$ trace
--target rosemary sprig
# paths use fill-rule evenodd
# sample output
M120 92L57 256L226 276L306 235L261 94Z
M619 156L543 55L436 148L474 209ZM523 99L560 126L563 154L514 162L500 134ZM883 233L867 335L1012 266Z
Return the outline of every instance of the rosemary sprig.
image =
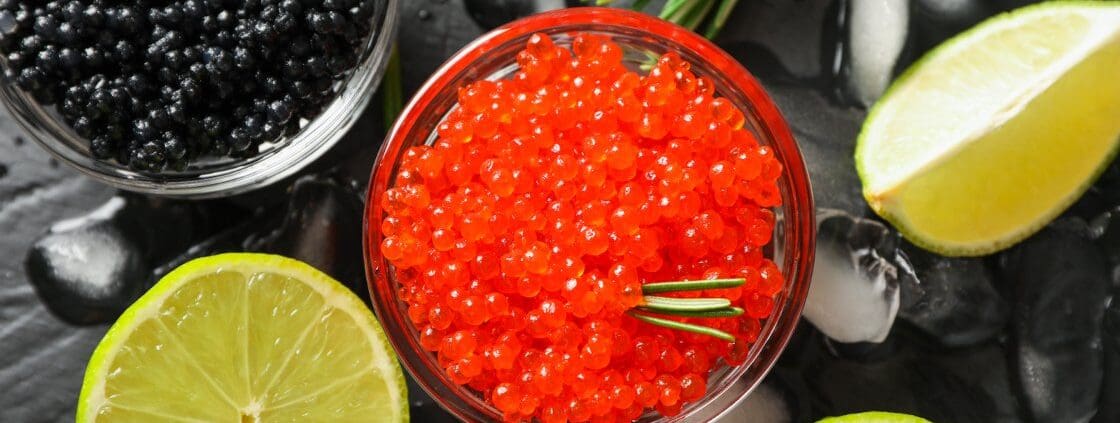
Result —
M744 278L726 278L707 280L661 282L642 285L643 297L638 306L628 312L632 316L647 323L672 329L707 335L730 341L734 340L733 336L717 329L658 317L655 315L699 318L728 318L740 316L745 312L742 308L731 306L731 301L725 298L676 298L653 295L660 293L732 288L741 286L746 283Z
M629 310L628 314L633 317L644 322L672 329L710 336L715 337L730 342L735 342L734 336L726 332L716 329L710 327L697 325L660 318Z
M679 24L682 18L687 15L690 8L684 7L694 0L668 0L658 15L659 18Z
M390 130L403 107L403 91L401 79L401 69L398 48L394 45L389 58L380 88L383 116L386 131Z
M714 289L732 288L740 286L745 283L745 279L741 278L728 278L724 279L718 279L687 281L660 282L643 285L642 290L645 295L664 293L668 292L691 291Z
M730 14L738 0L668 0L658 13L660 18L695 31L705 21L709 22L704 32L704 36L710 39L715 38L725 25ZM633 10L642 11L648 4L650 0L634 0L629 7ZM585 3L594 4L600 6L612 5L615 0L584 0Z
M725 24L732 10L739 0L723 0L719 5L714 16L705 31L705 37L712 39L716 37Z
M651 0L636 0L631 4L631 9L638 11L644 9L649 2Z
M705 318L722 318L737 317L743 314L744 310L738 307L727 307L721 309L709 311L676 311L670 314L672 315L682 317ZM643 306L637 306L636 310L648 313L656 314L658 312ZM660 313L664 315L669 313Z
M691 312L712 311L728 308L731 304L730 300L723 298L674 298L654 296L643 296L641 306L648 309L669 314L679 311Z
M663 17L661 18L674 22L691 30L695 30L708 15L716 0L682 0L687 6L681 8L677 15L671 18Z

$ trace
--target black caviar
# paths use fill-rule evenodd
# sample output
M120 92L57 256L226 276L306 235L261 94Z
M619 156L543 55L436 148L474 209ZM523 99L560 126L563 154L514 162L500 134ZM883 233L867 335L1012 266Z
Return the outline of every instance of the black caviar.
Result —
M6 76L44 105L53 105L77 134L89 140L90 151L97 159L114 160L138 170L184 169L192 159L205 155L247 157L256 153L259 145L298 131L300 119L313 119L335 95L335 86L357 63L361 48L371 29L374 0L114 0L30 1L0 0L0 51Z

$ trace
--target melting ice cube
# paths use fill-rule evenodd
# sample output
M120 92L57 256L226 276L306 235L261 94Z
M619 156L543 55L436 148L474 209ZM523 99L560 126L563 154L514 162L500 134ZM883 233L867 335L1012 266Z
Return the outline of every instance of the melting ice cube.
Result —
M886 338L892 326L899 308L899 268L892 260L902 259L893 255L898 236L878 221L853 217L843 212L832 210L822 210L817 213L819 225L814 273L803 315L827 336L843 343L868 342L881 342ZM906 275L908 267L904 265L902 275Z

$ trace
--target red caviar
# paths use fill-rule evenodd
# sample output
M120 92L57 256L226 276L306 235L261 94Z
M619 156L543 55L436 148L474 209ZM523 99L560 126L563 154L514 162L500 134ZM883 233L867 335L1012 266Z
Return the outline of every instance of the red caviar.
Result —
M548 36L533 35L517 58L520 70L509 80L474 82L459 89L459 106L439 126L435 144L409 148L401 159L394 187L384 192L381 254L393 265L422 347L436 354L450 381L477 390L510 421L633 421L649 408L671 416L706 393L707 376L718 360L734 365L742 364L785 283L777 266L761 254L774 229L772 208L782 201L776 181L783 169L768 147L760 146L745 125L745 115L730 102L714 96L711 82L690 72L689 64L673 53L664 54L644 77L624 67L621 47L600 35L576 35L571 50L554 45ZM624 313L642 301L642 284L663 281L729 278L745 278L743 287L668 294L727 298L746 312L735 318L672 318L719 329L735 336L735 343L643 323Z

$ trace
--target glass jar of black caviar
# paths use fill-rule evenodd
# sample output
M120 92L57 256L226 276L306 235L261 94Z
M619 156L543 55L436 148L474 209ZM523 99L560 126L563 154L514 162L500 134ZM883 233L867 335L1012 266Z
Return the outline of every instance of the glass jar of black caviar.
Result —
M298 0L177 0L170 2L103 2L99 0L41 1L0 1L0 61L4 68L0 99L29 136L61 161L98 180L121 189L170 197L209 198L243 193L290 176L329 150L353 126L381 80L396 32L398 0L327 0L312 3Z

